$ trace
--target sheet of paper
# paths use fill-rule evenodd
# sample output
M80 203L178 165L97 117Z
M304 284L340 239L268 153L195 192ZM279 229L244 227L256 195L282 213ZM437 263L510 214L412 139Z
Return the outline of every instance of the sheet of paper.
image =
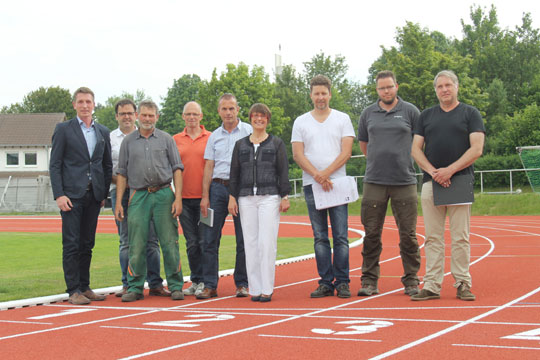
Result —
M357 186L355 179L350 176L347 176L335 179L332 179L333 187L332 191L324 191L321 185L318 183L313 184L312 188L314 196L316 209L320 210L341 205L355 201L359 198Z

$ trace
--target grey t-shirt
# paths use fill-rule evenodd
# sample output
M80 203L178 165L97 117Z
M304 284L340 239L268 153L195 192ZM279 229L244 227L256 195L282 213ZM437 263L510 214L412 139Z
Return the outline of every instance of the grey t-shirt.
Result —
M380 107L378 101L365 109L360 116L357 140L367 142L367 162L364 182L382 185L407 185L416 184L415 172L411 155L412 140L413 136L412 131L414 125L418 120L420 112L415 106L398 97L399 101L395 107L388 112Z
M175 142L171 136L165 132L158 129L155 129L152 135L147 138L141 136L139 130L133 132L124 138L120 150L117 173L127 177L128 185L131 189L138 189L170 183L173 177L173 172L178 169L183 170L183 165Z

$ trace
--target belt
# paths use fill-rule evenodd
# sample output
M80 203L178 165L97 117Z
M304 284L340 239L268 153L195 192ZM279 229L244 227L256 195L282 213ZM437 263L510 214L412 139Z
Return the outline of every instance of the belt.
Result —
M229 180L222 179L218 178L213 178L212 181L223 185L226 186L230 185L229 184Z
M164 188L170 187L170 183L163 183L165 184L149 186L145 188L142 188L136 190L138 191L148 191L149 193L153 193L158 191Z

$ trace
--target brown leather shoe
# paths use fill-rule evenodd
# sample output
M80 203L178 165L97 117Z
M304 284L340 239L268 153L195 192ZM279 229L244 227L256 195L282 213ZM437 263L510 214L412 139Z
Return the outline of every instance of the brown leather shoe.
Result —
M205 287L203 291L200 294L196 295L196 298L199 299L208 299L213 297L217 297L217 290L208 288Z
M121 297L125 294L127 293L127 289L128 289L127 287L123 287L122 290L122 291L116 293L115 296L117 297Z
M236 297L248 297L249 293L248 294L248 289L246 287L240 286L242 287L237 287L236 292Z
M69 296L68 302L75 305L81 305L90 304L91 302L89 299L80 293L76 292Z
M163 287L162 285L161 287L155 288L149 290L149 295L152 296L170 297L171 296L171 292Z
M99 295L93 292L93 290L89 289L82 293L82 295L83 295L87 298L92 301L103 301L107 298L106 297L105 295Z

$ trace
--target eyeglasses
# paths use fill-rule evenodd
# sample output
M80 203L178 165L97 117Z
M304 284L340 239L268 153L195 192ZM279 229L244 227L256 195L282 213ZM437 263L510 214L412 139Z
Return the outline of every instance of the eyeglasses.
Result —
M389 91L395 88L395 85L391 85L393 86L381 87L377 88L377 91L382 91L380 92Z
M187 117L197 117L201 114L199 113L184 113L183 115Z
M117 114L121 117L126 116L134 116L135 114L135 112L121 112Z

